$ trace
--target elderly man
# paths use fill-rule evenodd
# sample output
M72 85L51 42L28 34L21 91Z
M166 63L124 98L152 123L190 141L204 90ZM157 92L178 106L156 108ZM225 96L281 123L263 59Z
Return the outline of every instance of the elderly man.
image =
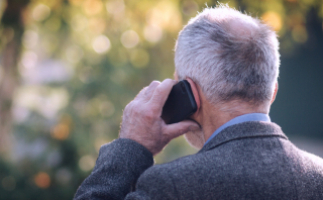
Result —
M186 79L190 83L198 109L188 120L168 125L161 118L162 108L172 87L177 81L167 79L160 83L155 81L141 91L133 101L125 107L120 134L120 138L102 147L93 173L82 183L74 199L202 199L323 199L323 159L300 150L291 143L278 125L271 122L268 113L276 95L279 66L278 40L274 32L259 20L224 6L208 8L191 20L180 33L176 44L175 63L176 68L175 79L181 80ZM184 157L169 163L153 166L153 156L160 152L169 141L183 133L192 145L202 149L197 154Z

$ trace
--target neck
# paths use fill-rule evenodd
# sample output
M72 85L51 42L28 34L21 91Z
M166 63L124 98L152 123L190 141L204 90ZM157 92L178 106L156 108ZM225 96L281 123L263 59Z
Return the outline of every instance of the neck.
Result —
M260 113L269 114L269 105L260 104L262 105L256 105L241 101L232 101L224 103L219 103L215 105L207 102L209 101L204 101L203 106L201 106L200 111L198 116L196 116L196 121L200 123L204 133L204 137L205 141L212 135L214 131L227 122L234 118L245 114L254 113Z

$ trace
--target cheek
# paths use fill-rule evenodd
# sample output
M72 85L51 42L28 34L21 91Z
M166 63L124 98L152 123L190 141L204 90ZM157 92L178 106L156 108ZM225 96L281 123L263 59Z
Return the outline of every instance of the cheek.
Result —
M193 147L197 149L201 149L203 146L205 142L204 135L203 131L201 130L197 131L191 131L185 134L184 136L188 143Z

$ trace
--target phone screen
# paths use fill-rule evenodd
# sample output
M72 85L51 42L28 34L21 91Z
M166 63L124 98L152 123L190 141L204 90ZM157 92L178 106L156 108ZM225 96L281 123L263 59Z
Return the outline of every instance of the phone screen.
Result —
M170 124L179 122L186 119L190 116L195 113L197 109L197 105L189 83L185 80L181 80L183 81L179 81L176 85L174 85L163 108L162 114L162 118L165 122L166 124Z

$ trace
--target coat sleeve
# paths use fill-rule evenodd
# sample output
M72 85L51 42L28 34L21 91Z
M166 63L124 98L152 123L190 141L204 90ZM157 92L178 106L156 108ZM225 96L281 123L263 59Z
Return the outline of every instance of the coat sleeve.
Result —
M118 200L124 200L127 194L134 190L134 187L139 176L147 169L153 165L153 156L145 147L134 141L129 139L118 139L101 147L96 164L92 172L83 182L76 192L74 199L77 200L101 199ZM144 200L144 195L139 198Z

